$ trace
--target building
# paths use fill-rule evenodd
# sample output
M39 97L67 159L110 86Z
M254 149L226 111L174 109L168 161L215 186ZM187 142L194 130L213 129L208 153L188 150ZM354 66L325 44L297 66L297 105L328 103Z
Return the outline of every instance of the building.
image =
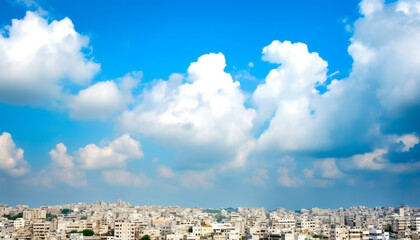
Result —
M33 222L32 231L32 239L37 240L44 240L48 237L50 229L50 225L51 223L47 221L38 221L34 223Z
M25 220L22 218L17 218L16 221L15 219L13 224L15 229L15 230L19 230L24 228L25 224Z
M389 233L386 233L381 230L379 230L373 229L375 230L371 230L363 231L363 240L388 240L389 238Z
M117 240L135 240L137 236L136 235L137 231L136 230L136 224L129 221L116 221L115 224L114 235L114 239Z

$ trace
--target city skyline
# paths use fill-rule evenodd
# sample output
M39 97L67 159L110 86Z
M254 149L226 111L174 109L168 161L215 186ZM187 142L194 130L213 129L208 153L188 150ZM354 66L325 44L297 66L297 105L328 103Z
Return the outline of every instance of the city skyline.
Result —
M280 208L269 210L262 208L249 208L245 207L222 209L182 208L178 206L136 206L123 201L105 203L101 200L92 204L81 203L52 206L46 206L39 208L29 208L25 205L19 205L12 207L0 203L0 237L6 239L14 239L59 240L63 239L78 240L177 240L258 240L262 239L275 240L315 240L319 239L332 240L384 240L397 239L406 240L419 238L420 228L420 208L406 206L369 208L362 206L348 208L332 209L313 208L309 209L291 210Z
M306 1L180 1L123 1L117 5L110 1L72 1L2 0L0 4L0 189L0 202L11 205L24 204L32 207L77 202L115 201L121 199L137 205L192 206L207 208L237 207L241 206L296 209L317 207L330 208L357 206L420 206L420 44L420 0Z

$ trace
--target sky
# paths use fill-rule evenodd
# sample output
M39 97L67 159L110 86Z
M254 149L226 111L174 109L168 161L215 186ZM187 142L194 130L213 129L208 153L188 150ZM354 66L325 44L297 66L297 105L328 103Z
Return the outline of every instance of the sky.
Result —
M254 207L299 209L316 207L333 208L363 205L370 207L407 205L420 207L420 44L420 1L412 0L386 1L382 0L342 1L325 0L271 1L160 1L72 1L0 0L0 202L11 205L24 204L34 207L69 203L125 200L137 205L149 204L209 208L234 207Z

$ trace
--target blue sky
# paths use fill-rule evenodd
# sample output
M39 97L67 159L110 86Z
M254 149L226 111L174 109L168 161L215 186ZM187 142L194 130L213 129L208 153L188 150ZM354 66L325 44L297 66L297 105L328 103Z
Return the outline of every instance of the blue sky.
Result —
M420 109L420 1L403 0L386 2L379 0L347 1L128 1L116 5L111 1L10 1L0 1L0 135L0 192L0 202L35 206L75 202L114 201L120 199L137 204L150 204L210 207L261 206L271 208L345 207L355 205L419 205L420 163L419 133Z

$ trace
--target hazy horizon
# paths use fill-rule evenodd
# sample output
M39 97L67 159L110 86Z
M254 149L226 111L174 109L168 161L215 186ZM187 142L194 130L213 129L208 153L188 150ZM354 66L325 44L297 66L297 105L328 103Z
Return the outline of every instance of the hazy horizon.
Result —
M131 207L142 206L146 206L169 207L191 208L212 209L216 209L214 210L223 209L227 209L250 208L264 208L268 211L279 209L285 209L291 211L299 211L303 209L307 209L309 210L314 208L327 209L335 210L340 209L347 209L352 208L365 207L371 209L378 208L376 207L383 208L387 208L387 207L396 209L400 207L420 208L420 207L401 204L397 206L372 206L374 207L363 205L359 205L336 207L335 208L329 207L319 207L315 206L311 207L289 208L284 207L280 206L272 208L267 208L263 206L252 206L254 207L246 206L238 206L216 207L211 207L189 206L171 205L149 204L134 204L128 201L120 200L115 201L108 201L110 202L101 201L106 204L114 203L118 203L120 201L127 203L131 205ZM91 205L101 202L100 200L93 202L78 202L58 204L47 205L27 206L32 209L36 208L49 207L84 204ZM17 204L10 207L15 207L18 205L27 205L25 204ZM1 205L5 203L0 203Z

